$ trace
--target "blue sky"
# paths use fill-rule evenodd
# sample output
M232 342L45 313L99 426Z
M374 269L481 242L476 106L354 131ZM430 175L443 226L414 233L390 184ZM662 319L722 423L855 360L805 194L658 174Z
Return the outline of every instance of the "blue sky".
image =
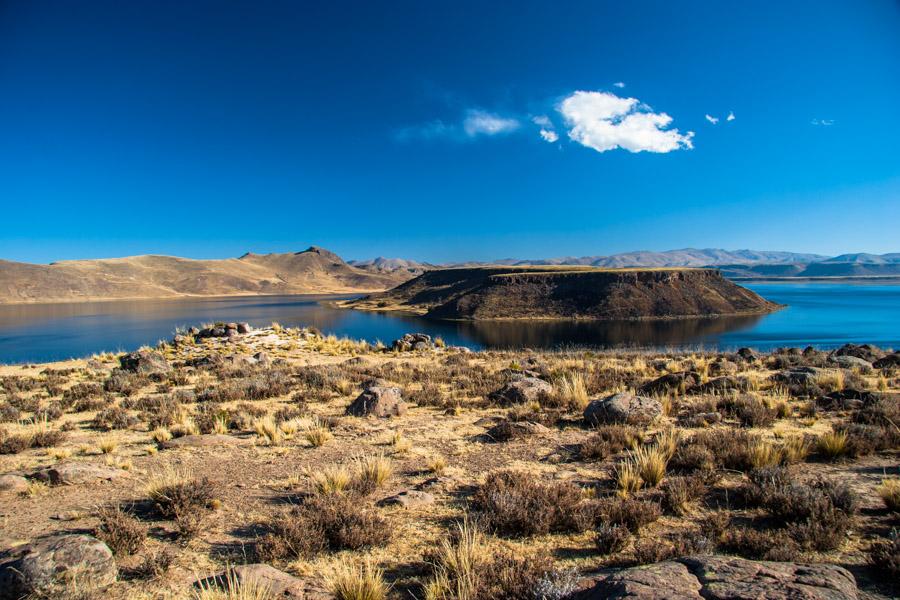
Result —
M900 2L888 0L756 3L718 2L350 2L90 1L5 0L0 12L0 258L33 261L156 253L209 258L325 246L348 258L396 256L433 261L596 254L689 247L776 249L827 253L900 251Z

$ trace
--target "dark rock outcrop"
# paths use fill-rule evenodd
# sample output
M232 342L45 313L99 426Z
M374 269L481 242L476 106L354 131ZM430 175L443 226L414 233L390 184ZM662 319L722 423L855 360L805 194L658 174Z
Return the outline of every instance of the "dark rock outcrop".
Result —
M895 352L895 353L887 355L873 362L873 367L880 369L889 368L900 367L900 352Z
M148 375L168 373L172 368L166 360L164 356L158 352L150 350L139 350L134 352L125 354L119 358L121 369L126 371L144 374Z
M493 392L489 396L490 400L504 406L525 403L538 402L544 397L552 393L553 389L551 384L539 378L530 376L523 376L505 384L499 389Z

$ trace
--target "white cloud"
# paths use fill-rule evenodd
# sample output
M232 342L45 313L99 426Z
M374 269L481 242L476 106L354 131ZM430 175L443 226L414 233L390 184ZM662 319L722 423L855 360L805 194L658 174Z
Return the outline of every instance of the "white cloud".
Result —
M666 153L682 148L692 148L693 132L689 131L683 134L677 129L667 129L673 120L666 113L656 113L634 98L622 98L607 92L577 91L562 100L558 107L569 128L568 135L570 139L599 152L604 152L618 148L623 148L631 152L644 151Z
M736 117L735 116L733 112L734 111L730 111L726 118L726 121L730 122L735 120Z
M555 131L541 128L540 133L541 138L550 143L554 143L554 142L558 141L559 137Z
M539 115L532 118L532 122L537 125L544 128L551 128L554 126L548 116L544 115Z
M718 123L720 119L716 117L714 117L706 113L705 118L705 119L712 124L716 124Z
M623 82L615 82L617 83L613 83L613 86L621 89L625 87L627 85Z
M463 128L466 134L470 137L475 137L479 135L487 135L491 136L511 132L519 127L519 122L515 119L502 117L498 115L479 110L470 110L463 122Z
M818 126L830 126L834 124L834 120L832 119L812 119L811 124Z

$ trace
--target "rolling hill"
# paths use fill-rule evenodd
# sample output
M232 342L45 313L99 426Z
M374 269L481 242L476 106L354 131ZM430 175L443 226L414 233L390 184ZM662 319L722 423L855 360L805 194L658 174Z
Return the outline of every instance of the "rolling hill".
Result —
M238 258L215 260L198 260L166 256L150 255L111 259L64 261L43 265L0 260L0 303L29 303L108 299L269 294L326 293L359 293L388 289L410 277L399 272L372 272L349 265L337 255L321 248L312 247L302 252L277 254L246 254Z

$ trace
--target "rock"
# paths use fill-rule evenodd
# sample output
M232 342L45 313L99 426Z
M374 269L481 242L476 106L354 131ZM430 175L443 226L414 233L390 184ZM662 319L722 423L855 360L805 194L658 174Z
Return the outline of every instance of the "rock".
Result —
M8 474L0 476L0 492L4 492L17 493L25 491L28 487L28 480L23 476L11 474Z
M431 336L423 333L406 333L399 339L393 341L391 347L393 350L404 351L428 349L434 346Z
M249 333L254 330L247 322L237 323L237 329L238 333L243 334Z
M686 371L684 372L666 374L641 386L640 392L646 394L667 394L671 392L682 392L700 383L700 377L695 373Z
M400 388L384 385L370 385L346 409L347 415L385 417L400 416L406 412L406 404L402 399Z
M852 600L858 598L855 580L847 570L836 565L784 563L755 561L734 557L714 556L684 558L622 570L601 581L578 597L585 600L618 599L627 598L645 600L682 599L730 600L751 599L780 600Z
M709 374L713 376L732 375L736 374L738 371L738 366L733 362L727 360L719 359L709 364L708 368L709 370Z
M864 390L859 390L850 388L832 392L820 397L816 401L818 406L827 410L855 410L872 405L885 398L890 398L890 395Z
M760 359L759 354L755 351L746 347L737 349L736 355L745 361L751 363L756 362Z
M628 392L623 392L600 399L591 401L585 409L583 415L584 419L588 424L593 425L612 423L647 424L662 414L662 408L660 402L656 399L644 396L637 396Z
M864 359L850 355L831 355L828 360L842 368L851 369L856 368L867 371L872 369L872 363Z
M550 431L547 427L538 423L527 421L512 421L508 419L504 419L498 423L487 431L486 435L496 441L506 441L531 435L547 433Z
M253 355L253 359L256 364L263 366L267 366L271 365L271 359L266 352L260 351Z
M449 352L463 353L465 354L472 353L472 350L470 348L463 346L449 346L445 349Z
M32 474L33 478L55 485L72 485L92 483L100 481L109 481L126 475L126 472L120 469L87 463L73 462L63 462L36 472Z
M164 449L170 449L187 447L237 446L246 445L252 445L252 440L228 435L214 434L206 435L188 435L161 442L160 447Z
M790 385L796 385L807 386L815 384L818 378L827 374L830 370L816 367L795 367L774 374L772 377L773 381Z
M551 384L543 380L536 377L526 376L516 380L511 381L489 395L489 399L501 405L521 404L535 402L539 402L544 397L552 393L553 389Z
M705 383L694 386L690 390L691 393L716 393L732 391L747 391L751 388L751 383L749 379L745 377L725 376L721 376L710 380Z
M895 352L895 353L887 355L877 360L873 363L873 367L880 369L900 367L900 352Z
M68 572L78 575L79 581L93 588L103 588L115 582L117 571L112 553L106 544L89 535L58 535L13 548L0 559L0 598L16 598L50 588L56 583L62 582Z
M847 356L861 359L871 363L883 357L886 353L872 344L865 344L859 345L848 343L835 350L832 354L832 357Z
M271 597L298 600L322 600L335 598L324 587L308 579L299 578L279 570L267 564L256 563L236 566L231 568L229 577L229 572L225 571L219 574L197 582L194 587L219 587L227 590L231 580L241 585L252 581L268 590Z
M427 492L415 490L406 490L396 495L383 500L381 504L388 505L399 505L405 508L410 509L431 505L435 502L435 497L431 494Z
M119 359L122 370L144 374L161 374L168 373L172 368L166 360L163 355L158 352L150 350L138 350L138 351L122 355Z

